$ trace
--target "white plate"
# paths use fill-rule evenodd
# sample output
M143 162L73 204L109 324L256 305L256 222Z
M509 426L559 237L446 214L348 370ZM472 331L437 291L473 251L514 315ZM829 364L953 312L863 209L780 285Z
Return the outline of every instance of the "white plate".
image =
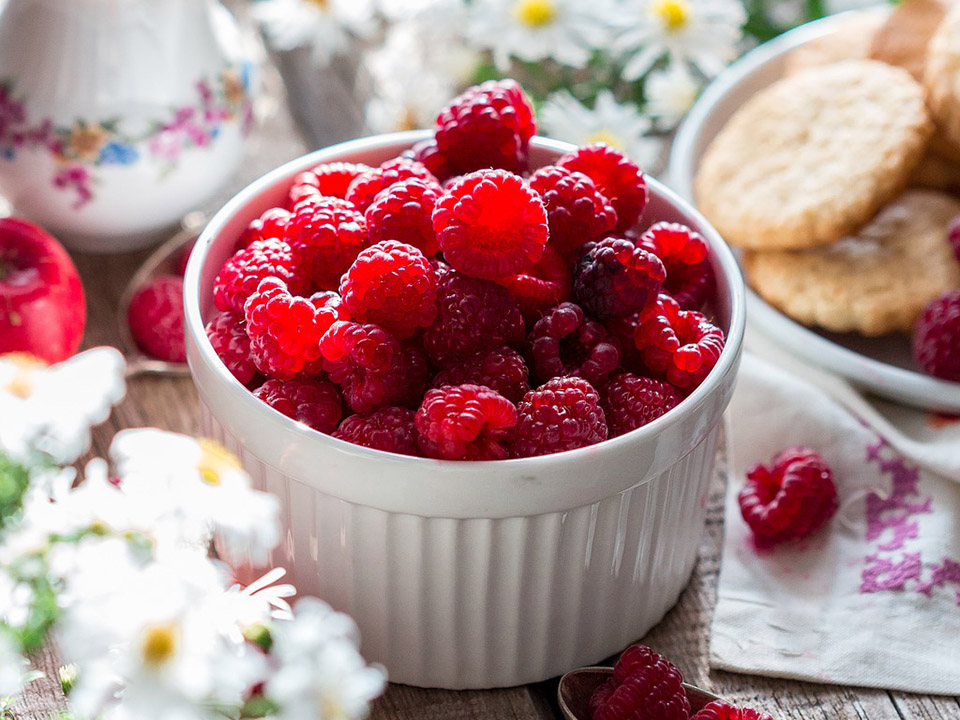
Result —
M752 324L792 353L812 364L840 375L860 387L883 397L916 407L943 412L960 412L960 384L937 379L921 373L912 360L908 337L897 335L869 338L854 334L836 334L805 327L795 322L748 290L748 318ZM694 201L693 180L702 154L733 113L750 97L782 76L787 53L805 43L835 31L843 16L837 15L802 26L756 48L733 65L709 86L692 109L677 133L670 158L669 183L686 199Z

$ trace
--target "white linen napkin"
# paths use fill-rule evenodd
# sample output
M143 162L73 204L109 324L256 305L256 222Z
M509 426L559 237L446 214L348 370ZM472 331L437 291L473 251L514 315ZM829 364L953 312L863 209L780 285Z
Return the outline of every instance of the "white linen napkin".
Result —
M813 681L927 693L960 694L960 422L865 399L845 381L806 365L778 351L751 326L748 347L728 415L730 469L725 508L726 527L710 653L713 668ZM767 463L782 448L804 444L817 450L833 469L841 507L827 526L806 540L757 551L736 502L748 468L757 462Z

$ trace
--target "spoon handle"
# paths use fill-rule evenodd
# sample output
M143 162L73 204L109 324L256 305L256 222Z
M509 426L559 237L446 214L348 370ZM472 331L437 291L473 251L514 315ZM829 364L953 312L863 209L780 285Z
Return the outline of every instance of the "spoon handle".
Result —
M141 356L128 357L125 375L127 379L148 375L156 375L172 377L190 377L189 367L184 363L176 363L153 359Z

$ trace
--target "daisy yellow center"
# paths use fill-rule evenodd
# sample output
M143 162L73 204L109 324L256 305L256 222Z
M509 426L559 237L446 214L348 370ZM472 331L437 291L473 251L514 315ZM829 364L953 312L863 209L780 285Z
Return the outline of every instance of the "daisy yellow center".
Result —
M329 9L330 0L306 0L310 3L317 7L322 11L325 11Z
M178 643L178 633L176 625L169 623L148 626L144 632L140 647L141 655L145 664L154 667L162 666L175 655Z
M690 15L690 9L687 0L655 0L652 6L653 13L667 30L674 31L681 29L687 25Z
M44 363L32 355L25 353L10 353L1 357L5 361L11 363L14 367L13 375L1 389L19 398L26 399L32 394L34 386L34 376L45 367Z
M208 439L198 439L198 444L201 450L201 456L197 464L197 469L204 481L212 485L220 485L222 474L229 471L242 469L238 459L231 453L218 443Z
M553 0L519 0L513 4L513 12L516 19L519 23L531 27L539 27L551 23L555 18L557 10Z
M601 142L619 150L624 150L624 145L620 138L614 134L609 130L605 128L601 128L585 138L585 144L589 144Z

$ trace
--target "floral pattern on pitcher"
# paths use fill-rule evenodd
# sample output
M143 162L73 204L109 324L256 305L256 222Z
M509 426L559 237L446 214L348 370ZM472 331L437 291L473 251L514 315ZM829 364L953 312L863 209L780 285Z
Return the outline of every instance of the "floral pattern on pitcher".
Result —
M29 119L23 101L15 96L12 81L0 81L0 161L13 161L22 149L45 149L52 154L58 166L51 180L52 187L59 191L74 193L73 209L78 210L94 199L94 189L98 181L96 168L111 165L129 166L140 162L145 156L159 163L159 180L164 179L177 167L182 151L209 147L219 135L225 122L239 121L244 137L248 134L253 120L250 86L251 65L247 63L238 68L228 68L211 81L204 79L196 83L197 104L173 108L169 119L152 123L146 132L135 136L122 131L120 117L94 122L79 118L68 126L56 126L49 117L35 123Z

